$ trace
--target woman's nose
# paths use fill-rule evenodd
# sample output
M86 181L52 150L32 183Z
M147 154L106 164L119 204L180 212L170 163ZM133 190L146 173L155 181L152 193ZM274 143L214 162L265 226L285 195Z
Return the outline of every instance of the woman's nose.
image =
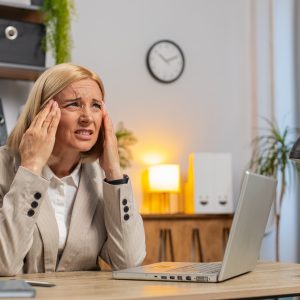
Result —
M79 118L79 122L82 123L87 124L92 122L92 118L91 113L90 113L85 112L81 114Z

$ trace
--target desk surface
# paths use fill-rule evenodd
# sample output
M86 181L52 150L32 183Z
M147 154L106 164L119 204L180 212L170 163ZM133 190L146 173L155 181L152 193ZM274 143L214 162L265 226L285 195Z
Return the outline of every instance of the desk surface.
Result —
M189 299L235 299L287 295L300 295L300 264L266 263L259 263L254 271L249 273L221 283L197 283L175 282L113 280L111 276L111 272L73 272L19 275L18 278L49 281L55 283L55 287L48 288L37 287L37 299L87 299L91 300L96 299Z

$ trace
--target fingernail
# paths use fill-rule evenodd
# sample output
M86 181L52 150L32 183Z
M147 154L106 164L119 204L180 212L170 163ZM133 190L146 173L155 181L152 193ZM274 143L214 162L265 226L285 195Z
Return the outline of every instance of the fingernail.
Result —
M58 106L58 104L55 100L53 104L56 109Z

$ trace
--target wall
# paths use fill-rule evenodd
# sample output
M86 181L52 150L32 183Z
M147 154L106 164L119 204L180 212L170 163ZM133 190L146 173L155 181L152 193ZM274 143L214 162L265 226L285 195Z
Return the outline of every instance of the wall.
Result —
M281 133L287 125L290 129L296 127L295 110L295 70L294 66L295 62L294 58L295 34L296 27L294 23L295 18L294 14L296 1L290 0L277 0L273 1L265 0L256 1L255 12L256 26L255 31L256 43L255 48L256 64L255 89L257 108L257 128L266 128L267 124L261 117L266 117L270 120L276 121L281 131ZM281 261L298 261L298 222L298 215L299 209L297 204L296 185L295 174L288 172L287 177L287 187L281 211L280 230L280 245L279 252ZM261 259L267 260L271 260L275 259L274 247L275 241L274 219L270 218L269 223L268 230L263 243L261 253ZM279 176L277 193L279 196L281 187ZM290 141L295 140L295 136L291 133L288 137ZM267 132L261 129L259 134L264 134Z
M274 78L275 103L274 108L276 118L282 131L285 125L291 128L296 128L295 97L295 54L294 50L295 42L295 18L294 14L296 1L292 0L276 0L274 3L274 61L275 63ZM294 175L288 175L287 182L288 188L282 206L282 215L280 232L281 246L281 255L280 257L282 261L297 261L299 251L297 246L299 237L297 228L299 209L297 211L297 205L298 199L296 191L296 173L291 173ZM295 141L296 137L295 132L289 136L289 141ZM287 247L287 245L292 245L292 247Z
M107 91L107 102L114 122L123 121L128 128L132 129L140 141L134 148L134 165L128 172L134 181L135 193L138 199L142 199L140 184L141 173L145 168L145 157L150 153L159 153L163 156L160 162L179 163L181 167L182 181L186 180L188 156L190 152L205 151L219 151L232 152L233 158L234 196L238 195L242 174L247 165L250 155L250 142L262 124L260 117L277 118L282 125L284 118L293 111L294 96L293 77L293 0L225 1L209 1L189 0L185 1L171 0L91 1L89 7L82 1L76 0L76 6L80 17L73 23L74 43L73 58L75 62L87 65L95 69L103 78ZM145 64L145 54L153 42L165 38L173 40L182 47L186 58L186 68L182 78L170 85L163 85L153 80L148 73ZM297 213L295 192L288 193L283 206L281 233L281 259L285 261L297 261ZM274 259L274 229L270 226L270 233L265 237L261 253L262 259ZM286 124L293 126L294 122L292 115Z
M101 75L106 86L108 106L114 123L123 121L128 128L133 130L139 141L134 148L135 165L128 171L133 177L136 197L141 200L140 175L145 166L144 157L150 153L161 153L163 162L180 163L183 180L186 178L189 153L200 151L224 151L233 153L234 175L234 190L237 195L242 174L249 158L249 145L251 138L251 120L252 116L251 89L250 1L209 1L189 0L185 1L175 0L159 0L103 1L96 0L87 2L75 1L79 17L73 22L73 36L74 42L73 61L91 67ZM156 41L164 38L173 40L181 46L186 58L186 68L183 75L177 82L168 85L159 83L151 78L146 68L145 59L148 48Z
M294 66L295 68L294 72L295 76L295 106L296 124L297 128L300 128L300 117L299 119L300 113L300 85L296 83L300 82L300 61L298 58L295 62ZM294 17L295 39L295 45L294 49L296 57L300 57L300 29L299 31L300 25L300 17L299 19L300 13L300 5L299 1L295 1ZM297 201L296 212L299 216L300 207L300 203L299 199L300 195L300 189L299 178L298 180ZM297 247L298 245L298 249L300 249L300 240L298 237L297 241L298 241ZM298 224L297 231L300 232L300 222L298 222ZM298 260L296 261L300 261L300 254L298 250Z

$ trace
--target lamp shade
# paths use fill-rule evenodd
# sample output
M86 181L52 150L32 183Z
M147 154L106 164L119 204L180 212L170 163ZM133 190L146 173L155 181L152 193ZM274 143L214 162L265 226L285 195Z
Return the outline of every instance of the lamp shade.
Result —
M300 162L300 137L295 143L292 148L289 155L289 158L294 161L298 163Z
M179 192L180 188L179 179L180 170L179 172L179 165L171 164L164 164L160 165L150 166L149 169L148 177L149 181L149 191L152 192Z

